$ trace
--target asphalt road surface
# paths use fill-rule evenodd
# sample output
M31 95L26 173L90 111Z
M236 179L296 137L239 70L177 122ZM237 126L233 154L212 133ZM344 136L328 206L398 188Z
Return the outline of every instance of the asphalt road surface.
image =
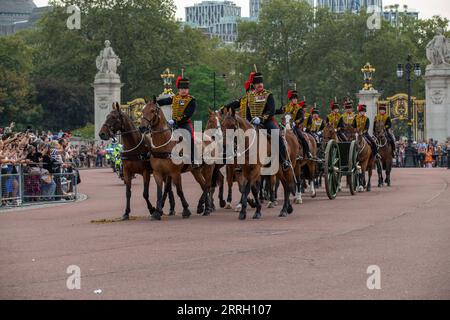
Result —
M277 218L280 208L263 210L263 219L259 221L238 221L238 214L231 210L220 209L208 218L194 213L200 190L189 174L184 179L184 189L194 215L185 221L179 215L157 222L144 218L133 221L116 223L91 223L92 220L119 218L122 214L124 205L124 187L110 170L83 171L80 191L89 196L86 201L61 206L0 213L0 298L27 299L336 299L450 299L450 169L400 169L393 172L393 186L389 188L373 188L373 192L350 196L346 190L334 201L328 200L323 189L319 190L317 199L304 196L304 205L294 205L295 212L288 218ZM144 216L148 214L141 196L141 179L136 179L133 186L132 215ZM81 274L81 289L69 290L67 268L72 265L79 266ZM368 290L367 279L379 275L381 289ZM378 266L380 273L367 274L368 266ZM155 201L153 179L150 200Z

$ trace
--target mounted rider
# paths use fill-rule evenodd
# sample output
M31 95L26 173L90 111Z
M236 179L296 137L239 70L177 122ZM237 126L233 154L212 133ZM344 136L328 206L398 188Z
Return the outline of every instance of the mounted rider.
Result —
M272 93L264 89L264 81L262 73L256 72L254 75L252 83L255 89L255 90L249 93L248 98L247 118L252 124L256 126L260 125L270 133L274 130L279 130L279 127L274 118L276 112L275 101ZM291 166L290 162L286 158L286 147L283 138L280 133L279 138L279 155L282 168L285 171L289 170Z
M299 101L298 91L293 90L288 90L288 97L289 103L285 106L277 110L275 114L289 114L292 118L293 124L292 128L294 133L297 137L301 143L306 157L312 158L308 143L306 139L304 131L307 126L307 122L308 118L305 118L304 109L305 101Z
M342 116L344 125L344 127L353 127L353 122L356 116L353 110L354 105L352 101L347 99L344 103L344 107L345 111Z
M316 137L318 137L325 127L325 122L324 120L320 118L319 112L317 108L313 107L314 108L311 108L311 119L308 125L307 131L311 134Z
M194 131L191 118L193 116L197 106L196 99L190 95L189 88L189 79L184 76L184 69L181 76L177 77L176 86L178 93L171 97L161 99L157 101L158 105L163 106L168 105L172 105L172 118L167 122L173 129L184 129L189 133L191 140L191 162L194 168L200 167L200 165L194 163Z
M375 157L378 157L378 148L373 138L369 133L370 124L370 120L367 116L366 114L367 110L367 106L365 105L361 105L361 103L358 107L358 114L355 118L353 122L353 127L357 129L358 133L362 134L370 144L372 149L372 153L373 153Z
M392 149L392 154L394 158L395 156L396 147L395 142L395 138L393 134L391 129L392 127L392 122L390 117L387 113L387 105L384 103L379 105L378 113L376 117L375 118L374 122L378 122L379 121L384 123L385 127L385 131L388 141L391 145Z
M342 128L344 128L344 124L342 116L340 113L340 105L334 100L335 101L331 101L330 107L331 109L331 113L327 116L326 120L326 124L331 124L331 125L335 130L337 134L337 135L341 141L346 141L346 138L341 131Z

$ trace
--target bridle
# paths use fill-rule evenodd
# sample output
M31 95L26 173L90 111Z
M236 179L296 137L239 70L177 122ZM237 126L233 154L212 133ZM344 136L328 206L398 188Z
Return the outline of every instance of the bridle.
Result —
M147 118L143 115L141 118L147 122L147 126L145 126L146 131L144 132L143 137L145 134L149 134L150 143L152 148L155 149L160 149L168 145L172 142L173 138L173 129L169 127L159 130L154 130L151 128L156 126L160 123L161 119L160 114L161 110L160 106L156 103L155 105L156 111L156 116L151 120ZM170 137L166 142L159 146L155 146L153 142L152 135L155 134L160 134L168 131L171 131L171 135Z
M117 132L120 131L120 136L122 137L128 134L131 134L137 132L141 132L137 129L122 132L122 130L121 130L124 126L122 113L118 110L119 117L120 129L116 129L110 124L108 122L104 124L105 128L106 126L110 132L113 136L117 135ZM141 139L139 143L134 147L128 150L123 150L122 153L129 153L134 151L138 149L142 144L144 142L145 136L144 134L141 134Z

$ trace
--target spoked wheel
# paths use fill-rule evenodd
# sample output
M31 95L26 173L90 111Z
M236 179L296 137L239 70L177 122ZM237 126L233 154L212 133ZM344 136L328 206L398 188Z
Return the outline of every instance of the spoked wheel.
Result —
M348 171L349 169L348 182L351 195L355 195L358 185L358 153L356 141L352 141L349 152L349 166Z
M327 145L325 156L324 168L325 184L327 195L331 201L336 198L339 189L341 177L340 166L341 168L340 159L340 154L338 145L335 140L330 140Z

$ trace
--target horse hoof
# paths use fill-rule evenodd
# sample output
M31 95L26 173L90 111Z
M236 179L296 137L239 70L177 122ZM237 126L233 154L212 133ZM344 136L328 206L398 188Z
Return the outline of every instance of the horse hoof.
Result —
M242 211L239 215L239 220L245 220L246 218L246 213L242 213Z
M205 208L203 206L199 206L198 208L197 206L197 214L202 214L204 212Z
M295 204L302 204L303 203L302 199L298 198L296 199L295 200Z
M254 220L258 220L261 219L262 215L261 217L261 213L255 213L253 217Z
M223 208L228 204L224 201L226 200L220 200L220 207Z
M288 217L288 214L286 210L282 210L280 213L279 217L282 218Z
M129 215L128 214L124 214L121 218L120 220L122 221L126 221L130 220Z
M225 205L225 209L232 209L232 206L230 202L227 202L226 207Z
M277 204L279 204L277 200L273 201L274 205L277 206L279 205Z
M248 204L249 204L251 208L255 208L256 207L256 203L255 203L254 199L248 199Z
M157 212L154 212L151 216L151 220L156 221L160 221L161 219L161 213Z
M152 207L150 208L149 209L149 213L152 215L156 210L156 208Z
M175 214L176 214L174 210L170 210L169 212L169 216L175 216Z
M203 214L203 216L210 216L211 214L211 212L207 211L206 210Z
M183 218L189 218L191 215L191 213L189 209L184 209L182 215Z
M242 205L240 204L238 204L235 209L236 212L238 212L242 209Z
M267 208L274 208L275 206L273 202L269 202L267 206Z
M292 214L294 210L293 209L292 205L289 205L288 210L287 208L287 213L290 214Z

